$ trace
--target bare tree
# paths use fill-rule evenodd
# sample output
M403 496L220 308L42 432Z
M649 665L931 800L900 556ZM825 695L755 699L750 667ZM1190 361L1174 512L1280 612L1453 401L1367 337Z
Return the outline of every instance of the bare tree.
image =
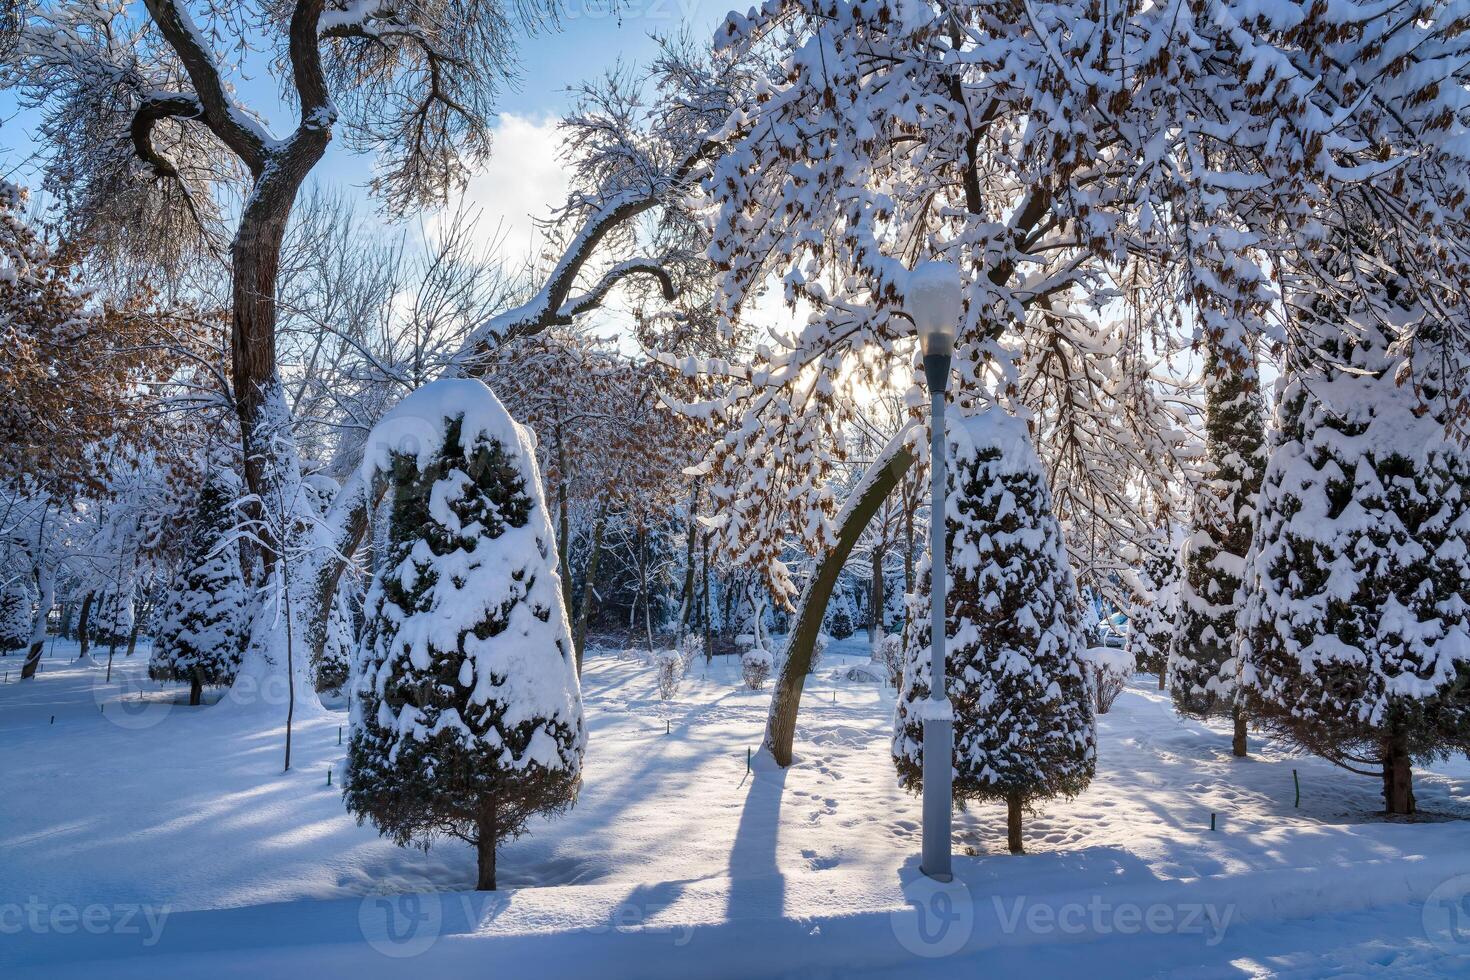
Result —
M45 113L41 136L48 145L47 184L61 203L65 226L112 245L114 255L178 260L187 240L200 250L228 257L231 281L233 385L250 491L259 498L296 469L291 439L260 437L288 413L277 365L278 281L290 214L305 181L339 131L349 147L378 155L373 188L395 214L444 196L489 152L494 100L510 56L515 23L533 27L549 17L550 7L534 1L507 6L498 0L363 2L340 0L264 0L256 5L215 0L145 0L139 5L90 1L37 4L17 26L13 53L0 72L0 83ZM288 134L276 136L260 111L239 101L236 83L262 58L298 117ZM278 549L268 534L259 542L262 567L269 573ZM243 195L237 207L226 207L230 191Z

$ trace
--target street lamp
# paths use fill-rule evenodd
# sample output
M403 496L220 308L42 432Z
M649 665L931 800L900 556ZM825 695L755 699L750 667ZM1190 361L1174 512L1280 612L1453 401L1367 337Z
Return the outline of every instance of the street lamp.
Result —
M963 306L959 270L947 262L929 261L918 266L909 274L905 296L906 312L912 317L921 343L926 380L931 394L931 679L929 697L923 708L923 819L921 871L930 878L943 882L951 881L953 714L946 692L945 661L946 560L945 549L945 400L953 350Z

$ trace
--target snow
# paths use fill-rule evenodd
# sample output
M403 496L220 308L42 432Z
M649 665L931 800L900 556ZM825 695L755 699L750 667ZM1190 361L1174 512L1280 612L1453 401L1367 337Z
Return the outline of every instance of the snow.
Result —
M674 702L660 700L649 665L590 649L583 678L589 739L581 800L571 812L502 848L500 893L473 893L474 854L460 844L401 850L346 815L338 789L345 746L336 745L339 710L297 724L294 770L280 773L281 728L180 703L187 691L144 680L148 644L116 660L113 685L67 641L53 644L35 681L0 683L0 732L6 788L0 813L0 976L23 977L447 976L494 968L497 975L573 976L960 975L1216 976L1453 975L1467 972L1466 947L1433 930L1432 890L1470 871L1470 821L1470 782L1470 763L1456 759L1415 780L1424 817L1413 823L1376 818L1379 787L1315 759L1290 757L1266 738L1252 759L1232 760L1226 728L1177 719L1149 676L1139 678L1098 723L1098 777L1074 802L1047 802L1027 825L1028 856L1006 855L1002 808L977 805L956 816L960 948L946 957L919 943L915 908L934 894L917 874L920 802L897 788L887 748L894 694L884 685L843 683L840 670L869 656L856 637L828 650L833 669L808 678L791 769L755 765L769 693L743 690L737 657L698 661ZM51 910L96 908L116 929L51 929ZM1167 930L1140 925L1132 907L1174 919ZM385 933L387 909L403 913L409 936ZM1302 806L1293 808L1292 770L1301 773Z
M461 378L444 378L429 383L407 395L375 424L365 446L361 474L369 484L376 473L389 473L393 454L411 456L422 470L442 443L441 437L445 421L464 415L461 427L461 444L468 452L479 441L498 441L509 448L525 444L534 451L535 438L530 430L514 422L490 389L480 380Z
M1114 672L1131 674L1135 668L1134 655L1125 649L1095 646L1086 649L1083 653L1083 659L1092 666Z

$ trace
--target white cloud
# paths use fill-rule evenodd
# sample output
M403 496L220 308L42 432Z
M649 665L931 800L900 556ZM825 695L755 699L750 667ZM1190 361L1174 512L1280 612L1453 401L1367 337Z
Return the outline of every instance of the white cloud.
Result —
M535 222L546 218L553 207L563 204L568 188L566 169L558 157L560 135L554 117L537 119L513 114L503 114L495 129L493 152L486 166L471 178L463 194L426 223L429 234L434 234L447 215L462 203L472 212L480 211L480 227L486 236L500 234L499 255L512 267L518 266L528 256L537 256L544 239Z

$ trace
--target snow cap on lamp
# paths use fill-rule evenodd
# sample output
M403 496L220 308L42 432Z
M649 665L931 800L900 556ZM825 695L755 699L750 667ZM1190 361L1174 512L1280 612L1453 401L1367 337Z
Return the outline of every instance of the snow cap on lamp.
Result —
M909 273L905 293L905 310L913 319L924 354L948 356L952 353L962 311L962 290L959 269L949 262L928 261L918 265Z
M905 293L905 308L915 325L922 349L926 379L932 393L942 393L947 390L951 358L962 312L962 294L959 270L951 263L929 260L917 266L909 273Z

